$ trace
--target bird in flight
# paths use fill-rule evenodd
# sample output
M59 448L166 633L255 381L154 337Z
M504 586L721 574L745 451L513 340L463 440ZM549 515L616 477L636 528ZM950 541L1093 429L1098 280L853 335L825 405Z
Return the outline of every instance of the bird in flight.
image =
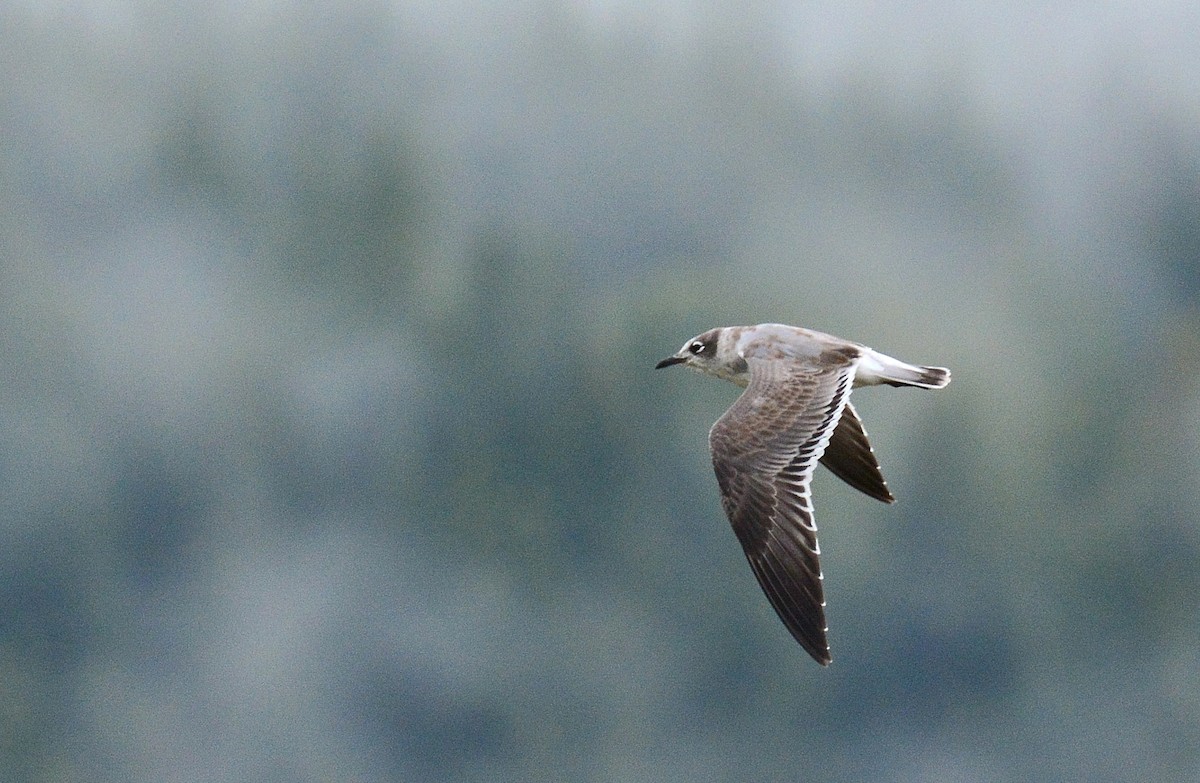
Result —
M825 604L810 484L818 461L851 486L882 502L894 502L857 412L848 400L852 388L881 384L939 390L951 382L948 368L910 365L863 345L820 332L781 324L714 328L687 341L679 351L656 364L657 369L679 364L741 386L746 390L710 429L709 443L723 507L759 584L790 633L816 661L826 666L831 660L824 611Z

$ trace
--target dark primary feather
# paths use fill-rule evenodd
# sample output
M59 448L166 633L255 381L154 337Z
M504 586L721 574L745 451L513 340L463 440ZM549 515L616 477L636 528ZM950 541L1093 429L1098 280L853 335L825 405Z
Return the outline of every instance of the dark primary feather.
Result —
M825 353L808 364L768 359L751 359L751 380L745 392L710 430L710 445L723 506L754 573L775 611L798 642L821 664L829 663L818 541L809 487L813 472L844 409L853 378L854 356Z
M888 503L894 502L895 498L888 487L860 419L851 403L847 402L825 452L820 461L831 472L852 487L878 500Z

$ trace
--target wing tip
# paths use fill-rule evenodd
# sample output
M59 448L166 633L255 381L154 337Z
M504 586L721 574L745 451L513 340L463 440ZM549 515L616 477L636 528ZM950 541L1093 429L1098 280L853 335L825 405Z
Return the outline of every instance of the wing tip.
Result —
M829 647L825 646L823 649L806 647L806 652L819 664L823 667L827 667L831 664L832 660Z

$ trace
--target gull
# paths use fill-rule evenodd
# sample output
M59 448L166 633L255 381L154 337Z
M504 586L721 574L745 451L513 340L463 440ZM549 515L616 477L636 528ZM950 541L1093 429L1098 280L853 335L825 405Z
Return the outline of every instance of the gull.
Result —
M690 339L676 353L659 362L655 369L680 364L746 389L709 430L709 445L724 510L766 597L791 634L820 665L831 662L824 611L823 577L811 496L811 480L818 461L853 488L886 503L894 502L857 412L848 400L852 388L875 385L940 389L951 381L947 368L908 364L860 344L817 331L780 324L715 328Z

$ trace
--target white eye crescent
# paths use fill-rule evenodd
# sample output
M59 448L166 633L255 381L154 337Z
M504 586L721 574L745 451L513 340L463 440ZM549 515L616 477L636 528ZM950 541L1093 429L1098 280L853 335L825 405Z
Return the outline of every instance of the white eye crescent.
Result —
M705 348L705 346L702 342L698 341L694 341L689 345L688 349L692 354L697 355L703 352Z

